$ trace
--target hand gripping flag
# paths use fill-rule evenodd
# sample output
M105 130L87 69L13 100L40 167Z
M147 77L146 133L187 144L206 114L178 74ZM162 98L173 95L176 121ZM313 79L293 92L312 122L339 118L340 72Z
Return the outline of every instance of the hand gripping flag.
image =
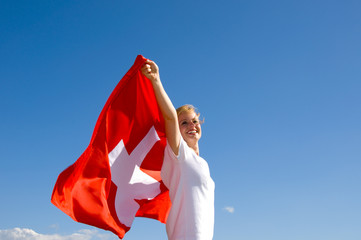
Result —
M59 175L52 194L51 202L76 221L95 226L115 233L119 238L123 238L125 233L130 229L135 216L153 218L165 223L171 204L169 198L168 191L161 180L160 173L166 141L164 127L164 122L157 104L151 83L141 72L140 70L146 59L139 55L131 68L121 80L111 94L104 107L98 119L89 145L84 152L75 163L66 169Z

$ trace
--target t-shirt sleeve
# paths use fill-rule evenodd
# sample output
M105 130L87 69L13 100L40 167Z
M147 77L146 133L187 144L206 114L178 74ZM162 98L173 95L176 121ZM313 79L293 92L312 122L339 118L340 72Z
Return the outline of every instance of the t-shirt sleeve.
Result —
M183 138L181 136L180 141L180 143L179 148L178 155L175 154L172 149L168 143L168 141L165 150L166 154L173 160L177 161L184 161L186 154L188 146L187 145Z

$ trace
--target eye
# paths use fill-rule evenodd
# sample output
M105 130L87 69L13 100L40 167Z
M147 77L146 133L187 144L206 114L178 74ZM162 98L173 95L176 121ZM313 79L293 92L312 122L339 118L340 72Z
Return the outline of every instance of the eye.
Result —
M183 121L182 123L181 121L181 125L187 125L187 121Z
M195 124L198 124L199 122L199 120L193 120L194 125Z

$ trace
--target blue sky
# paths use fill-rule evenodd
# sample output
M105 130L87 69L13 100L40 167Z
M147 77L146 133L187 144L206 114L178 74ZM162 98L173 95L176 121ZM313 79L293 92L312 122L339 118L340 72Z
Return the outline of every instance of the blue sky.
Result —
M176 106L191 102L198 107L205 119L200 147L201 155L208 161L212 176L216 183L216 203L215 240L321 240L357 240L361 238L361 46L361 2L356 0L332 1L264 1L227 1L125 1L121 0L103 1L23 1L2 0L0 11L0 148L1 156L0 181L1 197L0 239L14 239L12 232L23 231L48 239L91 239L116 239L112 234L73 221L50 203L51 192L58 174L75 161L88 145L97 117L111 92L139 54L156 61L160 67L161 77L168 94ZM164 226L156 221L138 218L124 239L166 239Z

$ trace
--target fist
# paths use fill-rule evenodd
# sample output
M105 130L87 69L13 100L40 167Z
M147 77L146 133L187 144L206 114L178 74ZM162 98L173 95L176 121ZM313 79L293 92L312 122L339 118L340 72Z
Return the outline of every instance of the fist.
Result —
M155 62L151 61L152 60L147 60L144 64L141 69L141 71L149 80L154 81L159 80L159 69Z

